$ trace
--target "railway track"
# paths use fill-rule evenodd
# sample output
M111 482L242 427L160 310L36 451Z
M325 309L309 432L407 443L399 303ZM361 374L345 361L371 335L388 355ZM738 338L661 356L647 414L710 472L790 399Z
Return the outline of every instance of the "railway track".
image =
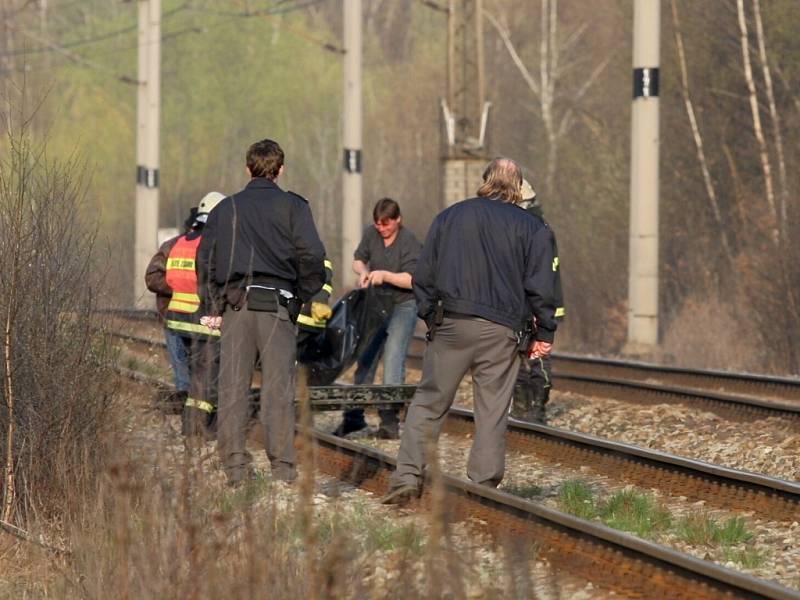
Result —
M713 508L752 511L758 516L778 521L800 521L800 483L729 468L584 434L531 423L518 422L512 419L509 423L508 449L534 455L544 462L557 462L568 468L590 467L594 472L608 476L624 484L657 489L665 494L684 497L693 502L701 501ZM401 407L413 396L414 386L332 386L310 389L311 407L316 410L336 410L357 405L373 407ZM474 418L472 411L453 407L448 416L444 430L457 435L464 435L473 432ZM137 343L163 347L165 343L130 334L114 334L123 339Z
M608 359L557 352L553 354L554 374L560 384L558 388L583 390L577 393L596 392L607 393L610 388L620 389L626 387L641 396L660 395L662 401L667 397L692 399L713 403L740 406L745 410L782 412L786 414L800 415L800 378L770 376L755 374L665 366L630 360ZM420 368L425 345L424 335L416 333L412 340L408 355L408 364L413 368ZM136 322L154 322L155 311L129 310L109 310L108 314Z
M773 416L797 420L800 428L800 379L775 377L704 370L695 370L660 366L641 362L600 359L556 352L553 357L553 380L557 390L593 397L605 397L641 405L676 403L698 406L731 420L748 421ZM415 335L408 357L409 366L420 369L424 348L424 338Z
M656 383L668 386L716 392L734 396L762 398L777 402L800 406L800 379L744 373L736 373L720 371L661 366L641 362L587 357L566 353L556 353L555 358L559 375L602 377L634 381Z
M686 498L688 502L702 501L705 505L713 508L752 512L759 517L777 521L793 522L800 520L800 483L787 481L767 476L728 468L657 451L537 424L518 422L512 419L509 423L507 443L509 450L536 457L543 462L558 464L568 469L588 471L618 481L621 486L632 485L642 488L655 489L666 495ZM444 431L457 435L468 435L474 431L474 414L466 409L453 408L448 415Z
M452 521L469 519L501 542L512 540L519 547L538 547L538 557L546 560L554 569L591 582L598 587L630 597L649 598L683 598L687 599L738 598L800 599L800 594L788 588L732 570L505 493L447 475L442 475L434 482L429 482L421 499L411 506L416 509L428 509L434 501L430 490L441 484L444 495L445 518ZM394 467L394 459L384 453L313 429L311 434L316 447L316 468L327 474L377 494L384 494L388 488L388 479ZM148 384L149 376L138 374L137 381Z
M441 484L445 493L446 518L453 520L470 519L481 524L486 531L502 541L512 539L518 545L535 544L544 558L556 569L589 581L598 586L623 595L639 598L699 599L704 598L800 598L800 594L788 588L741 573L514 496L447 475L441 475ZM388 480L395 463L393 458L379 451L314 430L312 434L318 449L318 468L326 473L378 494L388 491ZM430 492L426 490L417 507L430 507L432 501Z
M800 424L800 380L796 379L665 367L644 363L599 359L566 354L555 354L553 377L557 390L589 396L608 397L641 405L668 403L679 403L703 407L728 419L746 421L773 416L795 420ZM408 356L408 365L412 368L421 369L424 338L415 335ZM112 332L114 336L136 343L163 346L163 342L132 334Z

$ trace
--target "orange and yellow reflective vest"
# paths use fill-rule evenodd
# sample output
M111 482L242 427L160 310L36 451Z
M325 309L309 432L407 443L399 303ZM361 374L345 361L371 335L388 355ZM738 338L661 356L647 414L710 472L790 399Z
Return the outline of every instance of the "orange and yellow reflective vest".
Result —
M186 335L220 336L219 330L212 330L205 326L200 324L201 311L200 310L201 300L199 295L196 259L202 236L198 235L190 239L185 235L179 238L170 252L166 266L166 281L172 290L172 295L167 308L166 321L166 327Z

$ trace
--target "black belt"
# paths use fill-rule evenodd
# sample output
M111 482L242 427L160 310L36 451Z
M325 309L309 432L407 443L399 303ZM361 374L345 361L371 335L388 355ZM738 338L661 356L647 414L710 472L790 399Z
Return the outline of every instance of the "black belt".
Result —
M475 315L445 310L444 312L444 316L449 318L456 319L471 319L480 318Z

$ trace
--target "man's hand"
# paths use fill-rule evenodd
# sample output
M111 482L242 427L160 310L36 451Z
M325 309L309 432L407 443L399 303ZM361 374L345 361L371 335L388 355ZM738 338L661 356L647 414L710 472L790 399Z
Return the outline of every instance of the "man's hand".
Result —
M545 358L549 356L552 350L552 343L536 340L531 346L528 354L529 358Z
M377 270L375 271L371 271L368 278L369 284L374 286L381 285L385 283L388 272L384 270Z
M311 315L314 320L319 321L325 321L329 319L332 315L332 310L326 303L320 302L312 302L311 307Z
M370 271L365 271L360 273L358 279L358 284L360 288L364 288L368 287L369 283Z
M222 318L221 316L202 316L200 319L200 324L205 326L213 330L218 330L221 328Z

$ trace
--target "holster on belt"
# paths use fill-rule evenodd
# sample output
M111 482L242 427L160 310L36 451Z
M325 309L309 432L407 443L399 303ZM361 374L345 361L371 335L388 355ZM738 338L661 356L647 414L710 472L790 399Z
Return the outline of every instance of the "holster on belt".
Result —
M535 338L535 330L532 319L526 321L524 325L517 332L517 350L519 354L527 356L529 349Z
M444 314L443 301L439 297L435 302L434 309L429 315L426 323L428 327L428 331L426 333L426 341L433 341L437 329L443 322Z
M295 296L288 298L277 289L255 285L249 285L247 289L246 301L247 309L251 311L278 313L280 305L286 308L291 322L295 323L302 307L301 301Z

